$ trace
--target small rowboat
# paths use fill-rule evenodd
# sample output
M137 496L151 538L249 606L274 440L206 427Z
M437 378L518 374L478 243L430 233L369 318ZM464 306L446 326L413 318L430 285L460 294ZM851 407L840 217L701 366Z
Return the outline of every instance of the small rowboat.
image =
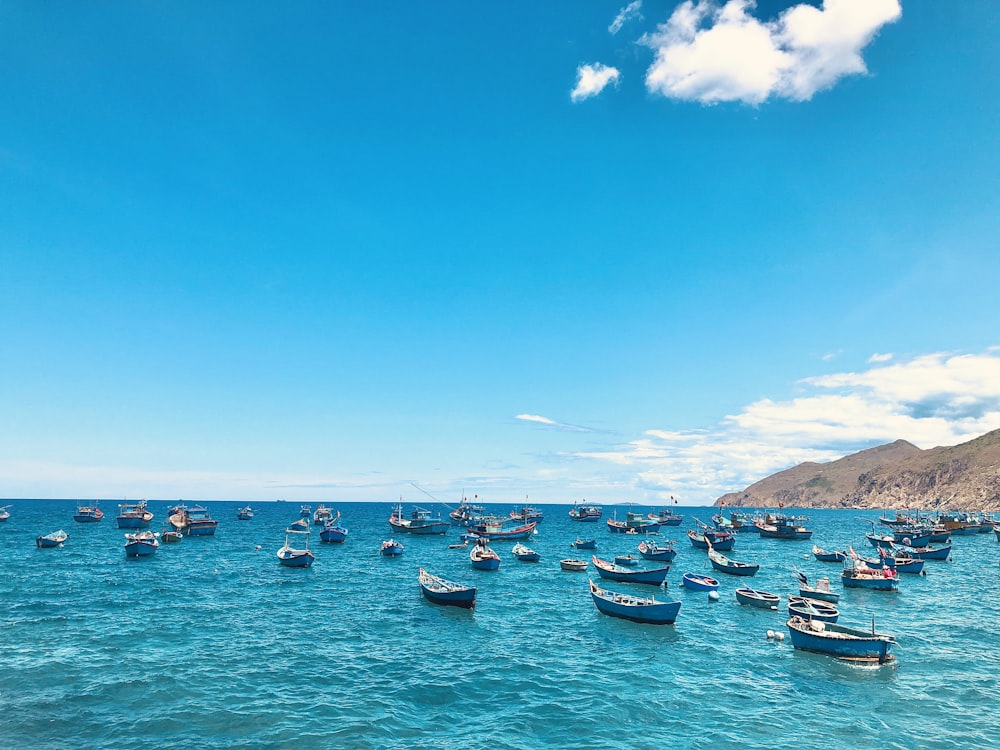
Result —
M420 568L418 574L418 580L423 596L429 601L435 604L471 609L475 607L477 588L452 582L433 575Z
M297 568L308 568L313 564L315 556L309 549L308 545L309 535L308 524L303 532L290 528L286 529L285 544L275 553L281 566ZM303 547L292 546L297 537L303 539Z
M537 562L541 559L539 553L520 543L516 543L513 548L512 552L516 559L522 562Z
M669 544L665 545L659 544L652 540L643 540L638 546L638 550L644 559L651 560L660 560L670 562L676 557L677 553L673 546Z
M473 568L480 570L487 570L492 571L498 569L501 561L499 555L491 548L486 543L485 539L479 539L470 552L470 560Z
M764 609L776 610L781 597L775 594L746 587L742 587L735 590L735 595L738 603Z
M589 550L596 549L596 540L592 539L588 540L582 540L578 538L570 545L578 549L587 549Z
M947 560L950 556L952 548L951 543L937 547L905 547L905 555L913 559L930 560ZM998 540L1000 540L1000 532L998 532Z
M36 537L36 546L39 548L50 548L61 547L68 538L68 534L62 530L60 530L44 535Z
M136 557L151 556L157 551L159 544L156 534L147 530L134 533L125 533L125 553L127 557Z
M617 565L627 567L634 567L638 565L639 559L630 554L626 555L618 555L614 557L614 564Z
M787 608L790 616L798 616L806 620L810 619L833 623L839 619L839 610L830 603L817 600L813 600L803 597L789 596Z
M674 623L681 607L681 602L660 602L652 597L641 597L630 594L613 592L599 587L590 580L590 591L595 605L599 611L610 616L641 623L662 625Z
M560 560L560 566L562 570L567 571L577 572L586 570L588 566L588 562L586 560L566 559Z
M812 549L813 554L816 560L823 562L841 562L845 561L847 557L847 553L843 551L826 551L814 545Z
M792 644L795 649L819 653L850 661L882 664L895 660L890 650L896 643L893 636L875 632L874 623L870 631L864 629L813 620L809 621L798 617L792 617L786 622Z
M320 536L321 542L328 543L341 543L345 541L349 531L339 523L341 515L338 510L336 516L331 518L323 525L323 528L320 532ZM317 516L320 511L316 510Z
M833 603L837 603L839 599L840 594L831 590L829 577L822 577L816 580L816 586L809 586L807 577L800 572L796 573L799 583L799 594L801 597Z
M390 557L398 556L403 554L404 548L402 544L397 542L393 539L390 539L383 542L380 549L380 555Z
M670 568L669 564L660 568L640 570L619 566L593 556L592 561L602 578L622 582L640 583L654 585L662 585Z
M759 564L746 563L733 560L715 551L709 543L707 554L713 568L719 571L730 575L750 577L756 575L760 568Z
M734 534L727 532L713 531L705 529L703 534L693 530L688 531L688 538L694 548L705 550L709 549L710 545L718 551L731 551L734 547L736 538Z
M842 585L846 588L863 588L872 590L897 591L899 586L898 574L892 569L875 570L855 564L845 568L841 573Z
M682 579L682 585L690 590L703 591L717 591L719 584L718 580L705 575L688 572L683 574Z

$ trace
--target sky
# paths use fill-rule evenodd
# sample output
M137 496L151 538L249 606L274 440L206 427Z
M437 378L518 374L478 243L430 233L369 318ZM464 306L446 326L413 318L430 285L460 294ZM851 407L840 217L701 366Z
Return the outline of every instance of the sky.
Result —
M703 505L801 461L826 461L900 438L924 448L963 442L1000 427L1000 147L1000 18L992 1L879 0L564 3L439 1L434 3L14 2L0 11L0 497L405 501L590 502Z

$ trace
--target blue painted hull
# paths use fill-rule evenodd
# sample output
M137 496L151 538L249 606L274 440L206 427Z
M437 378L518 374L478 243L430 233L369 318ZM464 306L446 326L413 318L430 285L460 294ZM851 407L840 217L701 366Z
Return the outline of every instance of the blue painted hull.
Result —
M670 562L676 557L677 553L675 549L671 547L662 547L644 542L638 546L638 551L644 559Z
M309 550L279 550L277 555L279 562L282 566L294 568L308 568L313 564L315 557Z
M336 527L338 528L324 528L324 530L320 532L320 538L322 542L331 543L340 543L344 542L348 533L346 529Z
M897 591L899 583L898 578L889 578L882 576L854 576L848 575L848 571L844 571L841 576L842 584L845 588L862 588L871 590L890 591Z
M157 546L147 543L137 542L135 543L129 543L125 545L125 554L129 557L142 557L151 556L155 554L157 550Z
M949 544L944 546L935 548L925 547L927 548L907 548L906 553L911 558L923 560L947 560L951 553L952 545ZM998 532L998 540L1000 540L1000 532Z
M652 598L645 598L608 591L600 588L591 582L591 593L593 602L599 611L610 616L645 624L665 625L674 623L681 607L681 602L659 602Z
M794 617L787 621L791 641L794 648L801 650L824 654L847 660L882 664L894 660L891 651L894 641L890 636L834 624L822 623L810 623Z
M594 556L592 561L601 577L612 581L659 585L663 583L670 569L670 565L659 568L644 570L631 570L620 567L599 559Z
M529 553L525 553L514 555L518 560L522 562L538 562L540 559L540 554L536 552L531 552Z
M432 603L445 606L453 606L468 609L475 608L477 589L448 581L432 575L420 568L418 576L418 582L423 596Z
M580 540L578 539L571 545L578 549L585 549L589 550L596 549L596 540Z
M831 604L819 601L813 601L800 597L790 597L787 605L789 616L798 616L805 620L811 619L824 622L835 623L839 618L839 610Z
M741 604L764 609L775 610L780 600L780 596L774 594L769 592L755 590L748 588L738 588L735 591L736 600Z
M690 590L701 591L714 591L718 589L720 583L715 579L710 577L686 572L682 578L682 585Z

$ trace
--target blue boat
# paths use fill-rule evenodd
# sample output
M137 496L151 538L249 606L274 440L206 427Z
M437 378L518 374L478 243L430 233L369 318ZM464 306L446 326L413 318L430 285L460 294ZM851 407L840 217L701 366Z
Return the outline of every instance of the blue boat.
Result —
M96 523L103 519L104 513L95 505L85 505L79 505L73 517L74 521L80 523Z
M676 557L677 553L672 544L660 544L652 540L644 540L638 544L638 551L644 559L651 560L660 560L670 562Z
M492 571L498 569L501 561L499 555L491 548L487 544L485 539L478 539L470 551L470 560L473 568L480 570L487 570Z
M664 526L679 526L683 521L683 516L677 514L668 509L662 509L655 514L651 513L647 516Z
M669 565L660 568L640 570L627 568L605 561L593 556L592 561L601 577L615 581L659 585L663 583L670 568Z
M839 600L840 594L831 590L829 578L823 577L818 579L815 586L809 585L807 577L800 572L795 572L799 583L799 593L800 597L818 600L831 603L835 603Z
M532 521L522 524L509 517L486 516L468 521L468 533L487 538L491 541L499 541L522 540L530 538L535 531L538 521Z
M640 513L627 511L625 521L619 521L615 518L606 520L607 528L613 533L644 534L655 533L659 531L661 524L657 521L649 518Z
M836 622L839 617L839 611L832 603L801 597L789 596L787 607L790 616L798 616L807 620L811 619L826 622Z
M324 505L320 504L313 514L313 521L314 525L325 526L331 523L334 519L332 510L328 508Z
M952 543L938 547L923 547L919 548L909 547L904 547L904 551L907 556L914 559L927 560L945 560L949 559L952 549ZM1000 541L1000 532L998 532L998 541Z
M757 526L761 537L783 540L805 540L810 538L813 532L805 528L801 523L808 519L800 517L791 517L783 515L774 515L768 514L763 521L758 522Z
M776 610L777 606L780 601L780 596L769 592L754 589L747 587L740 587L735 590L735 595L738 603L764 609Z
M539 553L518 542L514 546L512 549L512 553L516 559L522 562L537 562L541 559Z
M841 574L842 585L846 588L862 588L871 590L892 591L897 591L899 584L898 574L894 570L887 568L880 570L870 569L859 560L848 560Z
M719 586L718 580L705 575L687 572L682 575L682 585L690 590L703 591L716 591Z
M403 545L393 539L390 539L383 542L380 548L380 555L388 557L393 557L402 555L404 551Z
M752 577L759 571L760 565L736 561L729 558L716 551L709 545L707 554L713 568L718 571L731 575L739 576Z
M212 518L205 507L198 505L188 507L182 504L168 518L169 524L186 536L213 536L218 526L218 520Z
M935 532L931 529L920 527L902 527L894 530L892 536L895 543L901 544L914 547L921 547L929 545L935 536Z
M625 567L636 567L640 560L630 553L625 555L616 555L614 558L614 564Z
M584 504L574 504L573 508L567 513L572 520L580 522L597 522L602 516L602 508L597 505L582 503Z
M321 542L328 543L341 543L345 541L348 534L348 530L339 524L340 514L339 511L336 516L327 523L320 532L320 536Z
M159 546L158 540L153 532L147 530L134 533L125 533L125 553L127 557L142 557L151 556L156 553Z
M471 609L475 607L477 588L452 582L433 575L420 568L418 575L418 580L422 594L429 601L435 604Z
M829 655L838 658L855 662L884 664L895 659L890 650L895 643L893 636L875 632L874 623L871 631L837 624L805 619L793 615L786 623L794 649Z
M727 532L710 531L706 529L703 534L693 530L688 531L688 537L693 547L703 550L707 550L710 544L718 551L729 551L733 549L735 545L735 535Z
M812 551L816 560L823 562L842 562L846 560L848 555L846 551L827 551L822 549L815 545L813 545Z
M727 519L721 512L712 516L712 520L717 530L732 533L759 533L759 528L755 525L754 520L750 515L739 511L732 511Z
M238 520L252 520L254 513L250 506L244 506L246 507L239 508L237 512L237 516Z
M122 529L147 528L154 515L152 512L148 511L146 505L146 501L144 500L138 503L132 504L123 503L119 505L119 514L116 519L118 528Z
M308 527L303 531L290 528L286 529L285 543L276 553L279 563L283 566L297 568L308 568L313 564L315 557L308 547L309 532ZM295 546L301 543L303 546Z
M596 549L596 540L592 539L588 540L582 540L578 538L570 545L578 549L584 549L591 550Z
M36 546L39 548L52 548L61 547L68 538L68 534L62 530L60 530L44 535L36 537Z
M392 529L399 532L417 535L442 535L447 533L450 522L442 520L440 516L432 517L430 511L419 507L415 507L408 518L403 516L401 504L397 504L389 518L389 523Z
M590 580L590 590L593 602L599 611L607 615L640 623L661 625L674 623L681 607L681 602L660 602L652 597L641 597L630 594L613 592L599 587Z

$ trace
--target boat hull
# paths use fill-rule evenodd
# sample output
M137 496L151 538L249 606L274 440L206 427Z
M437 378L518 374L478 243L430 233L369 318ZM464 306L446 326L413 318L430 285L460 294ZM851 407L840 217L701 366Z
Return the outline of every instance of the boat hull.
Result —
M475 608L477 591L476 587L468 587L450 582L431 575L420 569L418 577L418 581L422 594L426 600L434 604L444 606L452 606L467 609Z
M890 653L895 640L884 634L873 634L857 629L830 623L809 622L793 616L786 623L794 649L823 654L846 660L882 664L892 661L895 657Z
M595 557L591 560L602 578L619 582L638 583L652 585L659 585L663 583L670 569L670 565L659 568L643 570L632 570L619 567Z
M716 579L706 576L690 573L685 573L682 578L682 585L689 590L700 591L714 591L718 589L720 583Z
M898 578L885 577L880 575L868 576L850 576L846 572L842 574L842 585L846 588L859 588L871 590L890 591L897 591L899 584Z
M279 562L282 566L293 568L308 568L314 563L314 554L307 550L279 550L277 554Z
M741 604L768 610L776 610L780 601L780 596L767 592L745 588L738 588L735 591L736 600Z
M644 598L612 592L599 588L591 581L591 593L594 604L601 613L614 617L644 624L665 625L674 623L681 607L681 602L658 602L651 598Z

